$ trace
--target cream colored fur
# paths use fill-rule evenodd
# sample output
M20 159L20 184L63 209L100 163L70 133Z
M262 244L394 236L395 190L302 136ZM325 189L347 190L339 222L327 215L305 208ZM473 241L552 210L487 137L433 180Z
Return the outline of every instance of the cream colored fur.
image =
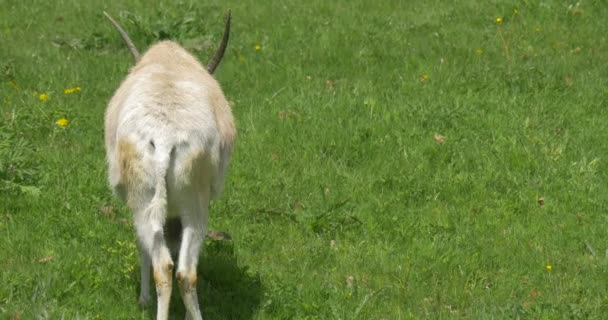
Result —
M186 319L202 319L196 292L197 267L200 248L207 230L209 200L220 194L236 133L231 109L218 83L196 59L178 44L168 41L163 41L152 46L132 69L112 98L107 108L105 118L105 139L110 185L117 195L126 202L133 213L141 257L141 288L140 303L145 304L149 298L149 276L152 268L158 299L157 319L167 319L174 264L163 233L163 228L168 218L179 218L183 227L181 242L178 255L176 276L187 312Z

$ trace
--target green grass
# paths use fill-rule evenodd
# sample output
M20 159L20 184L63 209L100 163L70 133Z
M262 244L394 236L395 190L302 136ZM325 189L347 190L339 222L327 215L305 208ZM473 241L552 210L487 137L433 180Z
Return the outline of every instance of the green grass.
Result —
M201 263L200 298L205 319L603 319L608 312L608 192L608 46L606 20L608 6L601 1L535 1L438 1L227 1L184 1L154 7L146 1L131 1L129 5L105 6L98 1L0 1L0 314L1 319L151 319L155 309L138 310L139 266L129 211L112 196L107 185L102 134L104 107L132 63L127 49L101 13L105 9L121 22L141 49L161 38L177 39L207 62L221 36L224 11L232 8L233 25L229 48L216 76L233 106L239 134L223 197L211 205L210 227L231 233L232 243L208 242ZM183 318L184 309L175 289L171 310L173 319ZM82 91L64 96L63 89L80 86ZM55 124L62 116L71 121L65 129ZM48 101L39 101L40 93L50 94ZM445 136L444 144L436 142L435 135Z

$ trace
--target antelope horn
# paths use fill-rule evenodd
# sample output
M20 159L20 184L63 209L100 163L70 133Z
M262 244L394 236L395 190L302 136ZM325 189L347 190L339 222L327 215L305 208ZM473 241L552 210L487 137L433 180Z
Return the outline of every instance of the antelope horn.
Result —
M123 29L108 13L104 11L103 13L109 20L117 30L126 44L130 51L136 63L140 60L140 55L137 49L131 40L128 35Z
M225 24L223 37L220 46L212 58L207 65L207 69L210 74L214 74L213 73L219 64L226 50L229 38L230 28L231 16L231 12L229 9L225 17Z

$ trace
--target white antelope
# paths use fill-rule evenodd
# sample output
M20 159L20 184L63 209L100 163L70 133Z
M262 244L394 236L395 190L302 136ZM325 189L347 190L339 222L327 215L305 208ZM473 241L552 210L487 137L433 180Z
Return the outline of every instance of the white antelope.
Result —
M219 85L211 75L221 60L227 45L230 26L230 11L228 11L221 45L205 69L195 58L179 45L170 41L163 41L154 45L141 57L126 33L108 14L103 12L120 33L137 63L117 90L108 105L105 116L105 141L111 188L128 206L133 213L141 260L141 281L140 304L145 305L149 299L150 268L152 269L157 293L157 319L163 320L168 318L174 263L173 258L177 257L176 277L186 309L186 319L202 319L196 289L199 252L207 231L209 201L221 192L236 132L230 107ZM174 247L171 242L177 239Z

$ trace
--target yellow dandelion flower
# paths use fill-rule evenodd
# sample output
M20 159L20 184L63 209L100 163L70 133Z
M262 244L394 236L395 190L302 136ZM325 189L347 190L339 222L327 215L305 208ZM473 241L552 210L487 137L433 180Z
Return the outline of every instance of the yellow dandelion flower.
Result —
M501 24L503 22L503 18L501 17L497 17L495 20L496 24Z
M74 88L69 88L64 90L64 94L66 95L71 94L82 91L80 87L72 87Z
M552 265L546 265L546 270L551 271L552 269Z
M426 74L422 74L420 77L420 81L422 82L425 82L429 80L430 80L430 76L429 75L425 73Z
M475 52L477 55L481 55L485 52L481 49L476 49Z
M47 93L43 93L38 96L39 100L44 102L45 101L49 100L49 95Z
M517 15L518 14L518 10L516 7L514 10L514 15Z
M56 121L56 124L60 127L64 128L68 126L69 124L69 120L65 118L61 118Z
M257 44L255 46L255 51L261 51L262 47L261 45Z

